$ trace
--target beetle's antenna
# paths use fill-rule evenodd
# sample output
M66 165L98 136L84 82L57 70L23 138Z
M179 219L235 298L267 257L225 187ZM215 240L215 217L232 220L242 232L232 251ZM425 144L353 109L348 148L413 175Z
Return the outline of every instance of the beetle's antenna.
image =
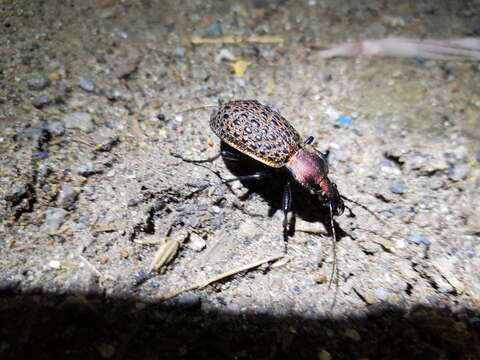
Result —
M354 204L360 207L369 213L373 216L378 220L384 224L385 224L385 221L381 218L374 212L364 205L358 202L343 195L340 195L341 198Z
M330 289L331 285L333 281L334 277L336 277L337 266L336 265L336 240L337 242L335 227L333 217L333 210L331 202L329 200L330 221L332 233L333 243L332 242L333 263L330 280L329 283L328 288Z

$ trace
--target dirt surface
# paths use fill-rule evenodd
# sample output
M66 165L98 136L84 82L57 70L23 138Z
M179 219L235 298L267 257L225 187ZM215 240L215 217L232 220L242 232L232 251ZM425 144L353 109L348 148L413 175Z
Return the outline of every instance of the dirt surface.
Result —
M371 1L362 5L355 1L224 1L0 1L0 295L0 359L27 357L46 358L283 358L349 359L370 358L472 359L480 357L480 129L480 64L427 61L420 59L320 59L310 44L330 44L358 38L378 38L393 35L442 38L479 34L480 5L478 1L437 2L411 1L390 5L383 1ZM295 188L288 252L283 259L171 298L177 292L233 269L282 253L281 175L256 183L235 181L224 185L221 180L254 171L256 165L248 162L235 166L221 159L204 165L186 163L173 155L201 159L216 155L221 144L208 127L210 109L183 111L232 99L256 99L277 108L304 137L312 135L319 150L329 151L330 175L342 194L366 206L377 216L348 201L352 211L336 218L338 284L328 287L333 263L331 232L326 210L300 188ZM155 255L165 241L178 245L178 252L159 272L149 273ZM223 44L218 40L233 34L242 39L238 44ZM191 45L194 37L213 40L213 44ZM266 38L267 43L248 43L248 36Z

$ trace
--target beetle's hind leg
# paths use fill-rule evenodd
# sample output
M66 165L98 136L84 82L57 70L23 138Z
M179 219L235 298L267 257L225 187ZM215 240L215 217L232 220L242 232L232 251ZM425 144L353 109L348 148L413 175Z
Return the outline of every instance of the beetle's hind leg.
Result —
M233 178L224 180L223 183L229 183L237 180L239 181L243 181L260 180L268 177L272 175L272 172L267 170L268 171L259 171L253 174L240 176Z

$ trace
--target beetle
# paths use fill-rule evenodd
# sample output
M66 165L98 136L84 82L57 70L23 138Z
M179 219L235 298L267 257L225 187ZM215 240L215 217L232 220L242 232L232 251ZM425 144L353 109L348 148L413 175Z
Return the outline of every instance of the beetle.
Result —
M293 126L282 116L268 105L264 105L255 100L238 100L228 102L212 115L210 119L210 126L214 133L223 141L235 149L270 167L284 169L302 186L307 189L313 194L318 195L321 200L328 205L332 215L339 216L344 212L344 204L335 184L328 177L328 163L325 155L311 145L314 139L311 135L302 143L300 136ZM291 203L290 181L287 181L284 191L283 211L289 211ZM265 173L252 174L253 178L259 179L265 176ZM223 155L231 155L224 152Z

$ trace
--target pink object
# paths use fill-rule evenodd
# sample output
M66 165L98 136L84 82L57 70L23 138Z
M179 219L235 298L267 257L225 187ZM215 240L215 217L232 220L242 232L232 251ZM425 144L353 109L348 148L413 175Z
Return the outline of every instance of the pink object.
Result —
M405 57L409 58L414 57L421 57L427 59L442 60L465 61L480 61L480 38L462 38L446 40L422 39L392 37L383 39L363 40L346 43L334 46L328 49L319 51L320 56L324 58L341 57L376 56Z

